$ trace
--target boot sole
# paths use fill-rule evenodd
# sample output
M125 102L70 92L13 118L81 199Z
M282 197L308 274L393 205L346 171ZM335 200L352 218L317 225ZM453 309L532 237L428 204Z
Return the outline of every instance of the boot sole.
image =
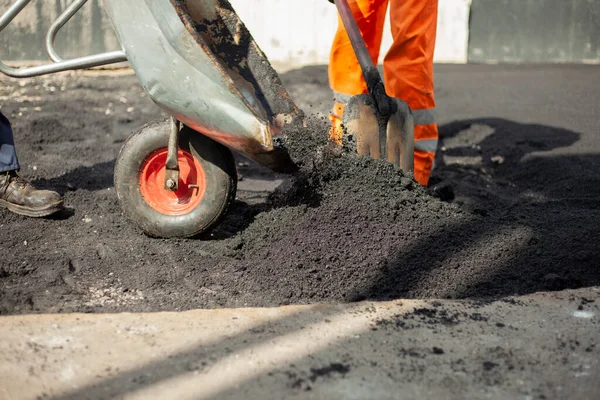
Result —
M26 207L14 204L1 199L0 200L0 207L5 208L14 213L21 215L32 217L43 217L48 216L60 211L64 208L64 204L62 200L56 203L51 204L42 208L34 208Z

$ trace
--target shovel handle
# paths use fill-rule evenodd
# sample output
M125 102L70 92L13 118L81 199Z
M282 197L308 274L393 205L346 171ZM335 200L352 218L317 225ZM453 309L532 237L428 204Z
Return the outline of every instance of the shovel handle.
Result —
M376 68L372 60L371 56L365 43L355 18L351 10L347 0L334 0L344 26L347 32L360 65L363 71Z
M378 71L372 59L351 9L347 0L335 0L335 4L350 40L359 63L369 92L373 98L381 115L387 116L395 111L394 104L386 93L384 84Z

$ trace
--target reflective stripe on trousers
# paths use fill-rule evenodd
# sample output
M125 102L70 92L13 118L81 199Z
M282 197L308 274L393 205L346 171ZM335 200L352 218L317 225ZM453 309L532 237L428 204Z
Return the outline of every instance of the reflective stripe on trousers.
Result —
M435 114L435 109L422 109L420 110L412 110L415 127L415 149L424 153L436 153L438 142L438 133ZM330 115L331 122L340 124L343 114L344 106L349 100L351 96L344 93L334 92L335 103ZM330 136L334 142L341 143L341 129L334 127ZM424 154L422 157L426 157Z
M435 115L435 109L422 109L420 110L412 110L415 127L415 149L430 153L435 153L437 149L438 139L438 133Z

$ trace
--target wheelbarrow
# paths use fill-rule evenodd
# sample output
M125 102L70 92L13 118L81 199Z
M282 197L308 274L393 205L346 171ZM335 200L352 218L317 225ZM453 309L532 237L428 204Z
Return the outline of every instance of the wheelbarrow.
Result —
M104 8L111 21L123 50L63 61L55 50L54 43L57 32L88 0L75 0L50 27L46 37L46 50L53 63L27 68L12 68L0 62L0 72L13 77L31 77L69 70L87 68L128 61L149 97L172 117L152 122L140 128L125 142L116 160L114 182L117 195L125 215L149 235L159 237L191 237L206 231L218 224L235 198L237 184L236 167L231 149L277 172L292 172L297 167L284 145L290 132L299 132L306 126L304 117L283 86L279 77L227 0L103 0ZM31 0L18 0L0 18L1 32Z

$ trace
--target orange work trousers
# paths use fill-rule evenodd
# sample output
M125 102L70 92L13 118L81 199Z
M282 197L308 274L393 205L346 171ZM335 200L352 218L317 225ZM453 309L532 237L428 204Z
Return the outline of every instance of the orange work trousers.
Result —
M374 63L378 62L387 7L390 2L390 14L393 42L384 59L384 81L388 95L404 100L412 108L415 124L414 177L421 185L427 185L433 164L438 138L438 130L434 113L435 109L433 60L436 36L438 0L348 0ZM329 79L330 85L334 93L334 105L330 118L333 124L330 140L341 143L341 119L345 105L351 96L368 92L359 64L341 20L338 16L338 29L330 52Z

